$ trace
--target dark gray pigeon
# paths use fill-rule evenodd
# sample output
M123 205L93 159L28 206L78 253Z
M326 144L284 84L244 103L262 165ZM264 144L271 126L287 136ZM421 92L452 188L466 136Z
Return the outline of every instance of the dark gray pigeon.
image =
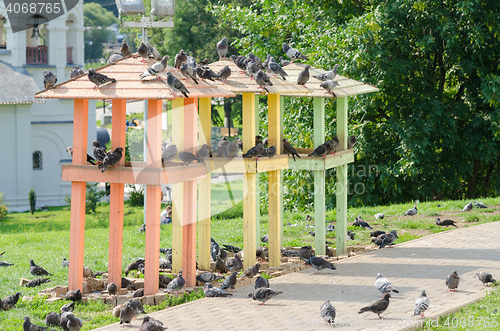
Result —
M488 208L486 205L480 202L474 202L474 205L478 208Z
M64 304L61 308L61 315L64 312L73 312L74 310L75 304L76 303L72 301L72 302Z
M144 223L142 224L141 225L139 229L139 232L145 232L146 228L146 224Z
M126 323L130 325L131 322L135 314L134 315L134 310L132 307L130 302L126 302L124 307L121 309L120 314L120 324L124 324Z
M307 156L324 156L328 153L329 153L330 148L330 144L326 142L325 143L320 145L314 149L314 151L310 154Z
M23 330L26 331L43 331L48 329L48 327L44 327L31 323L30 318L26 316L24 317Z
M43 76L43 80L44 88L47 89L53 88L57 82L57 78L56 75L49 71L45 70L44 69Z
M85 74L83 70L77 66L74 66L70 73L70 79L72 79L76 78Z
M83 323L81 319L77 317L73 314L68 314L67 318L68 318L67 324L66 325L68 330L73 331L78 331L83 327Z
M196 280L201 283L210 283L215 282L222 279L225 279L225 277L216 275L210 272L205 272L196 276Z
M295 161L296 161L295 157L296 155L299 159L300 157L297 152L295 148L290 144L286 138L284 138L283 141L283 146L285 150L287 153L292 155L294 160Z
M226 84L227 83L227 79L231 76L231 72L232 74L230 67L226 65L222 69L221 68L217 74L219 77L216 78L220 80L224 83L222 84Z
M117 53L114 53L110 55L107 62L108 64L115 63L120 60L124 58L123 57L122 55ZM70 77L73 78L75 77Z
M92 152L97 161L103 162L107 154L106 148L102 147L99 142L95 141L93 143Z
M253 290L255 291L251 293L247 296L250 298L253 298L253 300L257 300L263 302L259 305L264 305L266 301L267 301L276 296L283 293L284 292L281 292L275 291L270 288L261 288L263 287Z
M285 59L281 56L279 57L280 63L280 65L283 67L287 66L291 64L291 61Z
M441 226L445 226L447 227L451 225L457 228L456 224L455 226L455 221L451 220L440 220L440 218L437 218L436 221L436 225Z
M223 245L222 245L225 250L229 252L236 253L240 252L242 249L238 247L231 245L227 244L227 245L225 244Z
M292 60L291 63L298 59L303 59L308 60L307 56L306 56L302 54L296 49L291 48L287 43L283 43L282 46L283 50L287 57L291 59Z
M141 289L138 289L134 292L132 297L135 298L143 297L144 295L144 288L139 288Z
M335 307L329 302L331 301L326 301L320 308L320 314L324 321L330 325L332 325L334 322L336 316L336 312Z
M235 286L237 282L237 276L238 272L236 271L234 271L229 277L225 279L221 287L221 289L225 290L226 289L234 289Z
M340 84L332 80L326 80L320 84L320 87L326 90L325 94L331 93L333 96L333 94L332 90Z
M351 149L352 149L355 144L356 144L357 140L356 136L352 135L348 137L348 147L346 148Z
M70 314L71 315L75 315L71 312L67 311L61 313L60 325L59 326L65 331L70 331L68 328L67 324L68 324Z
M176 145L172 144L168 145L162 151L162 162L165 163L170 162L177 154L177 149Z
M60 325L61 319L61 315L56 312L51 312L47 314L45 318L45 322L47 326L54 326L59 327Z
M269 281L261 276L258 276L255 282L254 287L255 289L260 288L270 288Z
M222 260L220 256L216 256L216 259L214 267L216 273L217 272L222 273L227 271L224 261Z
M458 275L457 271L453 271L446 279L446 284L448 287L450 291L456 291L459 285L460 279Z
M327 232L331 232L335 231L335 227L332 225L330 224L326 226L326 230Z
M137 47L137 51L140 57L142 58L140 62L143 63L147 63L147 61L149 53L149 49L145 43L142 40L138 48Z
M103 163L98 166L98 168L101 169L102 174L108 167L116 165L121 159L123 154L123 148L119 147L112 151L108 153L107 153L105 159L104 157Z
M251 51L248 55L248 59L252 60L258 67L259 69L263 69L262 62L262 60L257 56L253 53Z
M259 69L258 65L254 62L252 61L248 61L247 66L246 68L249 75L250 75L250 79L254 79L254 77L257 73L259 70Z
M170 72L167 72L167 82L168 86L174 91L174 93L171 94L175 96L175 92L181 92L186 98L189 98L188 93L190 93L182 82Z
M116 294L118 290L118 286L113 282L112 282L107 285L107 290L110 295L116 295Z
M220 248L217 242L211 237L211 257L213 261L215 261L220 251Z
M111 78L101 73L97 73L94 68L90 68L87 75L89 80L90 81L96 85L92 89L97 90L100 86L109 82L111 83L115 83L117 79Z
M228 48L228 41L227 37L223 37L223 39L219 42L217 44L217 51L220 58L225 58Z
M204 295L207 297L226 297L231 296L234 294L224 291L226 290L216 288L211 285L210 283L206 283L203 288L204 292Z
M32 280L26 284L24 285L27 287L35 287L39 286L43 284L52 281L48 278L38 278L40 279L36 279Z
M124 58L128 58L128 57L132 56L132 53L125 39L123 39L121 48L120 50L121 54Z
M418 211L416 206L415 204L414 208L412 208L406 211L404 215L405 216L412 216L417 215Z
M181 74L185 77L187 81L190 77L195 83L196 84L198 84L197 77L196 73L191 66L190 66L185 62L181 64L180 69Z
M30 273L33 275L51 275L50 273L46 271L43 267L39 266L34 263L33 259L31 259L29 260L30 264Z
M220 249L219 251L218 258L219 256L221 260L226 261L228 257L228 252L223 249Z
M463 207L463 211L465 211L469 212L473 209L473 205L471 201L470 203L466 204L464 208Z
M376 314L381 318L383 318L379 315L388 309L389 303L389 298L392 296L388 293L386 293L383 298L377 301L371 305L360 309L361 310L357 313L360 314L368 311Z
M263 146L261 143L256 146L253 147L247 151L248 152L242 155L244 158L253 157L257 157L261 155L264 150Z
M261 155L263 157L267 157L271 158L275 156L276 152L276 146L271 146L268 148L264 148L264 150Z
M390 233L386 234L379 248L380 249L386 247L384 246L388 246L391 247L394 242L398 237L396 231L397 230L392 230Z
M269 92L266 87L267 86L273 86L273 84L268 76L262 70L258 70L255 77L255 82L260 86L257 88L261 88Z
M2 300L0 300L4 303L2 304L6 304L11 306L15 306L17 303L21 294L21 292L16 292L16 293L9 296L8 296Z
M204 67L198 66L196 70L197 75L202 79L205 80L209 80L215 82L214 78L217 79L221 78L219 74L217 74L208 67Z
M382 276L379 272L375 281L375 285L378 290L383 294L390 292L400 293L399 292L396 288L395 289L392 285L389 280L383 277Z
M427 308L428 308L430 303L425 291L426 290L423 290L420 297L416 299L415 304L414 311L414 315L412 316L416 316L420 315L420 317L425 318L424 313Z
M130 263L127 267L124 272L126 277L129 273L134 270L139 270L139 266L145 262L145 259L141 258L140 258L136 260L135 261Z
M175 55L174 67L177 69L179 69L182 63L187 61L188 54L181 49L179 53Z
M185 285L185 281L183 277L182 276L182 268L178 276L169 283L165 292L177 291L181 290L184 286Z
M143 306L141 302L135 299L129 299L129 301L130 305L134 311L134 315L142 314L146 314L146 313Z
M209 157L210 153L210 149L208 145L207 144L203 144L198 151L197 150L196 156L199 162L205 162L205 160Z
M236 157L238 152L238 146L236 142L232 142L227 145L226 153L227 152L228 157L232 159Z
M217 148L217 157L229 157L228 153L227 152L227 148L229 144L229 142L225 136L223 136L219 142Z
M310 77L310 75L309 71L310 65L306 65L304 69L298 74L297 83L299 85L306 87L305 84L309 81Z
M489 282L490 283L496 283L496 281L492 276L490 273L482 271L479 272L475 274L475 278L479 279L483 284L483 285L487 286ZM5 302L5 299L4 300Z
M276 76L279 74L282 78L284 80L286 80L285 76L289 76L288 75L280 65L276 62L275 61L273 57L271 57L269 61L268 66L272 73Z
M336 268L333 264L320 257L310 257L309 259L305 261L305 265L310 265L316 269L319 270L315 273L319 273L320 270L324 269L328 269L335 270Z
M158 320L155 319L148 316L144 316L143 321L139 329L139 331L163 331L167 329L167 328L163 326L163 323Z
M65 295L61 294L61 296L66 300L70 300L74 302L80 301L82 298L82 293L79 288L78 290L68 291Z
M322 74L314 76L313 77L323 82L329 80L334 81L336 77L338 68L339 66L340 65L336 64L333 69Z
M375 230L377 231L370 232L370 237L377 237L383 234L385 234L385 232L380 230Z
M160 61L153 64L144 71L140 76L141 80L149 76L153 76L157 77L158 80L161 80L160 74L166 69L167 65L167 61L169 58L168 56L164 56Z
M186 151L183 151L179 153L179 159L183 162L181 165L181 166L190 164L191 163L196 160L199 164L200 160L194 154Z
M348 242L350 237L350 240L354 240L355 234L354 232L348 231L347 230L348 240Z
M365 220L364 221L360 215L359 214L356 218L354 224L353 222L353 226L356 226L366 228L373 229Z
M241 74L245 73L246 69L246 57L242 56L231 55L231 57L230 57L236 65L241 71L240 72Z
M304 246L299 249L298 251L298 255L301 260L305 261L314 256L314 255L312 252L312 246L308 245L309 246Z
M243 264L238 254L235 254L234 258L231 258L227 259L226 264L226 266L229 271L237 271L243 269Z
M251 266L245 269L245 270L241 276L240 278L246 278L244 277L251 278L259 273L260 265L261 264L257 263L253 266Z

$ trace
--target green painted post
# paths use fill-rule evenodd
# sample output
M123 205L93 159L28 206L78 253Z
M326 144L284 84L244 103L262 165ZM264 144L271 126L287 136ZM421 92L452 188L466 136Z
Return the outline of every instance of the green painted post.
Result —
M347 196L348 192L347 163L336 168L337 175L336 192L336 252L337 256L347 253L347 242L346 238L347 234ZM348 124L348 96L337 98L337 134L340 144L340 150L347 150Z
M314 211L315 229L315 251L316 255L326 255L325 242L326 239L325 234L325 169L321 170L317 170L313 171L314 177L314 205L315 213ZM314 148L324 143L325 137L325 117L324 98L319 98L315 97L314 99Z
M256 174L256 178L255 182L256 186L255 193L256 191L256 231L257 247L260 247L261 242L260 219L261 216L260 211L260 174ZM260 134L259 133L260 118L260 114L259 95L255 93L255 121L256 135Z

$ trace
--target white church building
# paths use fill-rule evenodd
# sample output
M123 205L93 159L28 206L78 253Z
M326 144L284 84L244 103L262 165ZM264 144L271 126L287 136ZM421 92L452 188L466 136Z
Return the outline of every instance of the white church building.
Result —
M33 18L26 23L31 27L26 30L14 33L10 27L4 2L0 0L0 122L2 126L0 137L2 144L2 158L0 158L0 193L4 193L4 202L8 205L9 211L22 211L29 210L28 192L33 188L37 195L37 207L63 205L65 196L71 192L71 183L62 181L61 176L61 165L71 162L71 157L66 151L67 146L72 146L73 100L35 99L33 94L43 89L43 73L45 69L57 75L58 84L68 80L70 71L76 65L84 67L84 28L83 1L79 1L77 5L65 14L51 21L39 25L39 35L33 32ZM96 134L95 119L95 101L89 101L89 150Z

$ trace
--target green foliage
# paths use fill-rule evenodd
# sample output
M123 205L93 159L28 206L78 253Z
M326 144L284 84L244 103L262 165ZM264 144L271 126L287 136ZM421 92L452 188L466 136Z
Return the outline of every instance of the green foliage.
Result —
M65 196L64 200L67 205L71 205L71 196L68 192Z
M97 204L98 203L100 198L105 195L105 191L99 190L97 188L98 183L87 183L86 186L86 206L85 211L87 214L90 213L95 213Z
M144 129L129 129L126 135L125 154L125 161L144 161L144 148L143 144L144 140Z
M102 7L100 4L91 2L92 3L84 3L83 7L84 11L85 39L86 42L85 47L85 59L88 60L101 58L103 55L103 43L108 42L109 37L111 36L111 32L106 29L109 26L114 23L119 23L118 19L113 14L113 13Z
M464 220L466 222L479 222L480 220L478 216L471 214L473 215L467 215Z
M265 272L263 272L259 275L263 278L266 279L271 279L276 277L271 275L270 275Z
M34 214L36 207L36 194L34 189L30 189L29 193L29 197L30 209L31 214Z
M143 207L144 205L144 190L142 186L139 186L139 188L136 187L136 185L130 184L126 185L133 190L130 191L129 205L135 207Z
M4 203L4 199L3 197L4 193L0 193L0 221L2 221L7 215L8 209L6 205Z

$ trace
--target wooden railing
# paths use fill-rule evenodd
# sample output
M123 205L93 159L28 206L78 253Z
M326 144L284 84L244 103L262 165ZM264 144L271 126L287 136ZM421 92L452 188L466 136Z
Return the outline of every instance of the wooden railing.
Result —
M66 52L67 64L73 64L72 55L72 53L73 47L66 47Z
M48 64L48 47L46 46L39 46L35 47L26 47L26 64Z

